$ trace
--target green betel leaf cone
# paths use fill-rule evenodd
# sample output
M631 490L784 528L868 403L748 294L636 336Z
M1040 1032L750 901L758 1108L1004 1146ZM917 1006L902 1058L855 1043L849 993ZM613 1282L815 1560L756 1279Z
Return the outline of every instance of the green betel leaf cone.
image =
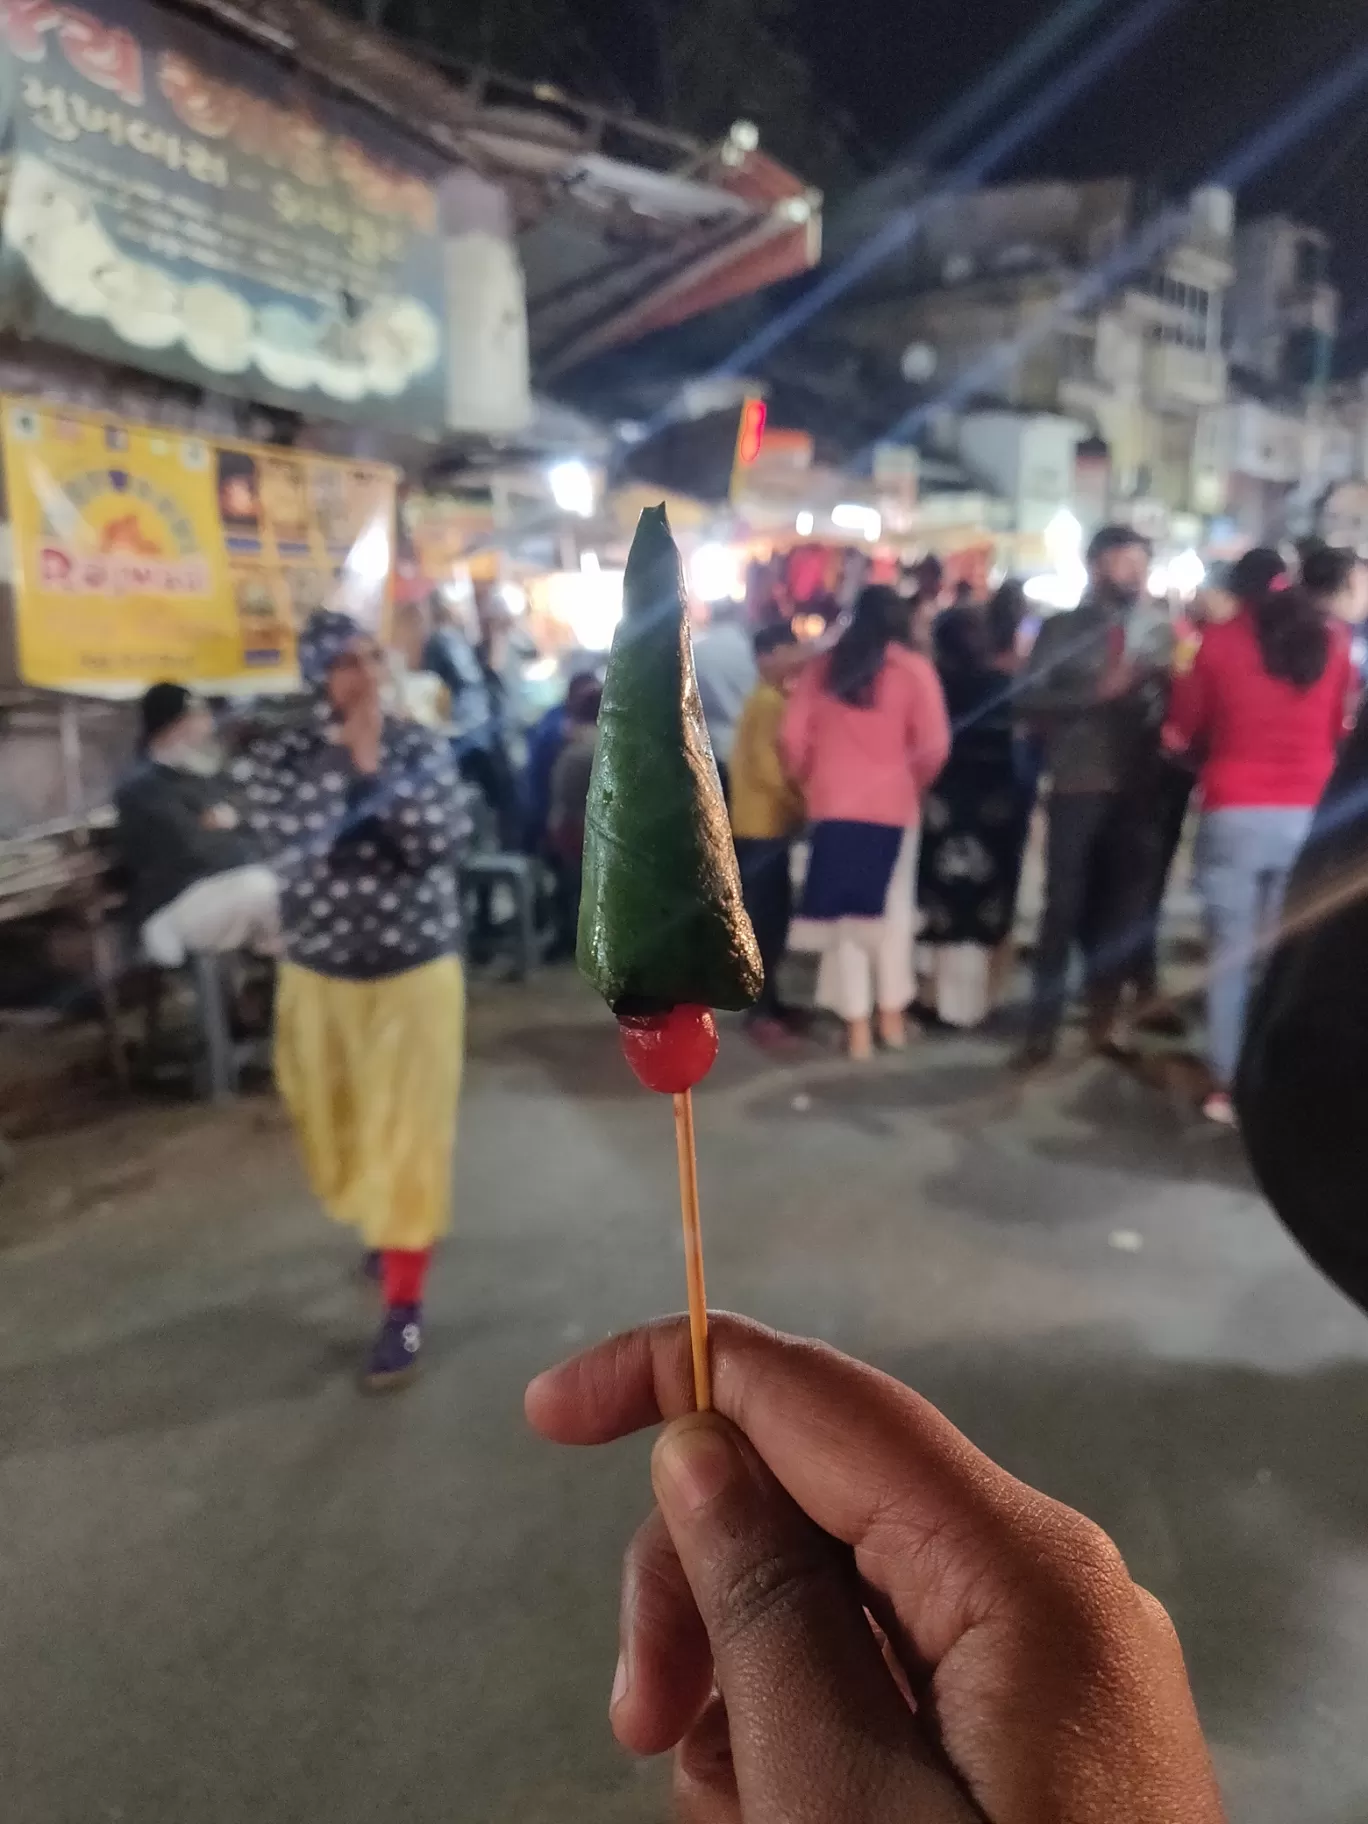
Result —
M753 1003L762 986L763 973L755 938L744 907L730 825L697 689L679 557L663 506L642 511L624 574L624 615L613 640L598 725L598 741L588 801L577 953L580 970L616 1012L649 1012L693 1004L737 1011Z

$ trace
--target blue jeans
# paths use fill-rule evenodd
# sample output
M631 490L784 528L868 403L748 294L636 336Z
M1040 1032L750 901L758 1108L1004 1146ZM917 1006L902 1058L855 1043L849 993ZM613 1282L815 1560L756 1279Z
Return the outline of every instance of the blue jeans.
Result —
M1310 827L1314 807L1244 807L1215 810L1204 815L1198 837L1197 870L1209 927L1208 1057L1213 1077L1224 1090L1232 1084L1238 1060L1251 979L1276 930L1289 873Z

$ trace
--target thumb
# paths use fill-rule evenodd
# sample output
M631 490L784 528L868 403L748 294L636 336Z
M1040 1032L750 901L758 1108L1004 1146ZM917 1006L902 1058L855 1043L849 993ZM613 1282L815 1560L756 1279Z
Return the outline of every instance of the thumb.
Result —
M804 1516L737 1428L715 1414L693 1414L664 1430L653 1452L652 1477L658 1503L710 1640L718 1686L726 1707L742 1815L748 1820L816 1821L882 1815L913 1815L929 1824L975 1816L949 1774L939 1767L885 1664L865 1613L852 1556Z

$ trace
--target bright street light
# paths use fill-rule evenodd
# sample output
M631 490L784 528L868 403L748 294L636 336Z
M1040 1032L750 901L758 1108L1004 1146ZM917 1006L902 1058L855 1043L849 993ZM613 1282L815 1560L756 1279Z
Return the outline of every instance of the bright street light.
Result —
M593 477L586 464L577 460L567 460L553 465L548 472L548 481L554 503L560 511L586 518L593 516L595 508L595 494Z
M857 532L868 542L877 543L882 529L881 517L877 509L857 503L841 503L832 509L831 518L833 526L842 530Z
M689 579L695 594L705 603L742 599L746 590L740 557L734 548L717 543L705 543L696 549L689 562Z
M1045 572L1027 578L1023 585L1023 592L1028 600L1040 606L1054 610L1074 609L1078 604L1087 575L1080 565L1075 573Z
M1046 550L1057 569L1063 570L1070 560L1077 560L1081 552L1083 537L1083 528L1076 516L1068 508L1062 508L1054 514L1046 526L1042 535Z
M1178 553L1168 564L1168 578L1170 587L1186 599L1192 597L1202 585L1206 576L1206 567L1196 551L1189 547Z

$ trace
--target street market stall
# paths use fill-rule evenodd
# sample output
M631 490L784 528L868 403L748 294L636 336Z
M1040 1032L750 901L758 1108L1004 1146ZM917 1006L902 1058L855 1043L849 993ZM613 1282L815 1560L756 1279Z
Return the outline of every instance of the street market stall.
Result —
M296 686L295 633L315 608L338 603L379 634L388 633L396 475L383 465L336 460L228 439L184 435L32 400L0 400L0 424L13 559L11 676L30 686L102 697L128 697L167 677L225 696L288 691Z

